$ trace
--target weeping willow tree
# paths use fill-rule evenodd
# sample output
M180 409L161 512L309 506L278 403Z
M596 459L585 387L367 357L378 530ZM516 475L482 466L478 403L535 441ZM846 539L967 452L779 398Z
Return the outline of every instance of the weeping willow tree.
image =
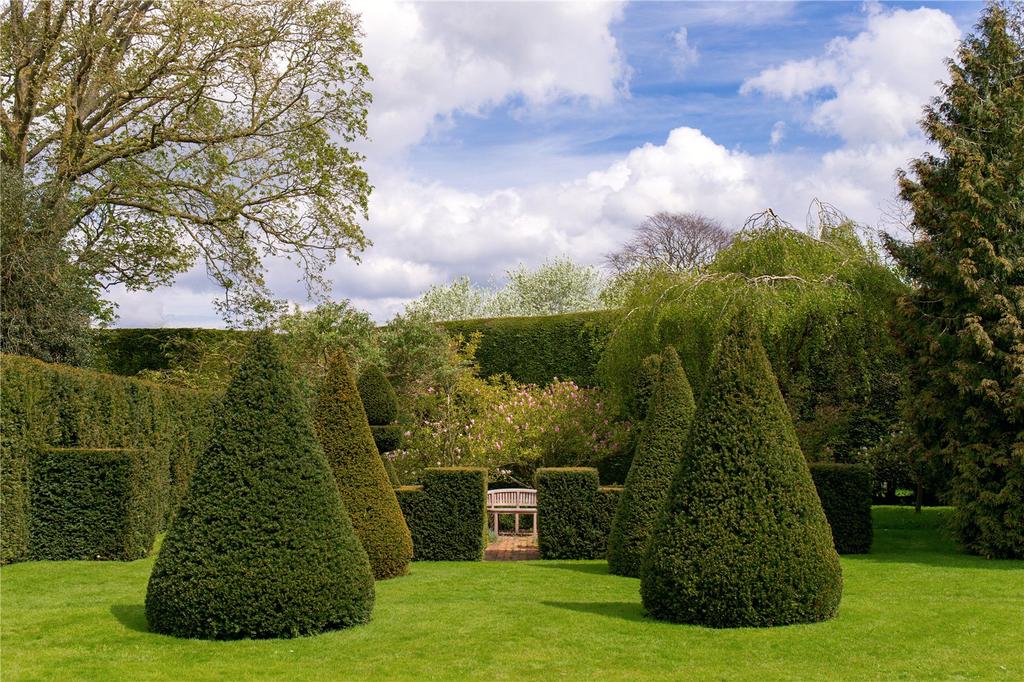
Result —
M696 396L704 390L708 361L738 305L747 302L792 416L805 455L812 460L852 460L860 448L874 443L889 430L897 415L897 403L904 385L904 365L887 330L895 299L907 290L903 282L885 265L869 241L860 239L857 225L829 207L819 206L817 223L806 232L797 230L769 210L751 218L729 247L719 253L709 267L699 273L650 270L630 274L619 280L617 295L622 312L599 364L603 380L623 407L629 405L641 359L669 344L677 349Z

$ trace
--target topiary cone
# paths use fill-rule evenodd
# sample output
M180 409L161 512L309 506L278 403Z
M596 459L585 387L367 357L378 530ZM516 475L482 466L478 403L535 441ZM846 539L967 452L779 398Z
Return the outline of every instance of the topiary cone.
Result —
M268 334L257 334L217 408L208 446L199 460L179 510L165 538L149 580L145 608L151 630L180 637L222 639L292 637L368 622L374 603L373 573L341 502L334 479L315 436L304 401L281 360L274 339Z
M664 351L658 376L647 411L648 415L641 431L637 447L613 521L608 541L607 557L610 573L638 578L647 542L663 504L674 474L683 455L685 442L693 417L695 406L692 391L675 349L670 346Z
M384 465L392 487L399 487L400 481L392 463L384 454L397 449L401 446L402 434L400 426L394 423L398 417L398 401L393 386L379 367L372 365L364 369L357 382L358 391L365 410L373 439Z
M748 314L737 315L716 354L684 452L651 537L641 571L641 598L648 613L658 619L717 627L764 626L821 621L836 615L842 592L841 569L832 536L778 385Z
M411 536L383 463L374 443L361 399L344 353L339 351L329 361L325 379L316 401L314 416L316 428L327 459L333 470L341 497L350 516L356 533L367 553L377 580L403 575L407 570L413 552Z

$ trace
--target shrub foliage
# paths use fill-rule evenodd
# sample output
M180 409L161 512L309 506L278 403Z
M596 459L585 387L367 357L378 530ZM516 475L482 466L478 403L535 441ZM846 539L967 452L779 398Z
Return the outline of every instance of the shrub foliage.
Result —
M47 449L35 455L30 462L30 553L33 560L83 560L87 559L132 560L146 557L164 520L169 469L166 453L128 449Z
M675 350L669 346L664 353L659 376L640 435L638 444L614 518L608 542L608 560L610 573L639 578L646 545L674 474L683 456L683 450L693 417L695 406L692 391Z
M377 580L404 575L412 556L412 541L384 464L374 443L363 406L345 355L340 351L329 360L326 377L316 400L314 415L316 429L326 457L331 466L342 498L356 532L369 558Z
M622 489L615 487L600 487L596 468L542 468L537 470L535 477L538 511L538 542L542 559L601 559L605 557L609 531Z
M151 575L146 597L146 614L152 631L184 637L218 639L291 637L367 622L374 602L373 574L366 555L354 533L295 381L286 370L272 337L264 334L255 337L218 407L209 445L200 459L179 512L167 534Z
M841 554L866 553L870 551L873 538L873 527L871 514L872 496L871 470L866 465L815 463L810 465L810 471L824 511L832 531L833 539L837 551Z
M718 350L687 443L684 457L677 470L650 540L641 573L641 597L646 610L657 619L716 627L765 626L825 620L836 615L842 591L841 569L831 533L777 384L750 317L738 315Z
M125 448L150 450L158 461L169 461L169 484L162 489L163 500L159 507L166 512L174 512L185 490L198 452L205 446L209 425L211 396L203 392L159 386L147 382L46 363L17 356L3 355L0 370L3 398L0 404L0 563L23 560L29 556L29 461L35 452L55 448L77 448L96 449Z
M367 415L368 422L372 425L384 425L393 423L398 418L398 403L396 394L391 384L377 365L371 365L363 371L358 380L358 391Z
M487 469L473 467L427 468L423 474L423 486L404 486L397 490L398 499L412 535L415 561L478 561L482 559L486 543L486 493Z

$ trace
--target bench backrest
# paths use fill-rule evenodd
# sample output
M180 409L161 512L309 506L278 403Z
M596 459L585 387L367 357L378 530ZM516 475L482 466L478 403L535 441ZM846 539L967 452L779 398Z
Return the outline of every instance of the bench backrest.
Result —
M536 508L536 497L537 491L533 489L496 489L487 491L487 506L490 509L503 508Z

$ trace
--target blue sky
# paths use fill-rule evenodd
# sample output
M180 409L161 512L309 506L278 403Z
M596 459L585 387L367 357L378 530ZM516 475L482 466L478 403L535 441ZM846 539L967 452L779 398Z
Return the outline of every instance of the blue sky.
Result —
M333 298L348 298L383 322L429 286L465 274L482 283L521 263L532 266L563 254L592 265L627 238L632 225L656 210L696 210L739 228L743 217L770 205L799 226L811 198L830 201L863 223L886 229L885 216L893 198L895 169L928 148L915 123L963 32L970 30L983 7L981 3L748 2L744 3L412 3L387 0L353 0L353 7L363 15L365 58L374 78L369 141L361 146L375 190L365 230L374 243L359 265L343 260L331 268ZM216 293L199 268L155 293L115 291L123 326L219 325L210 301ZM267 276L278 295L302 306L311 304L295 272L287 263L270 261Z

